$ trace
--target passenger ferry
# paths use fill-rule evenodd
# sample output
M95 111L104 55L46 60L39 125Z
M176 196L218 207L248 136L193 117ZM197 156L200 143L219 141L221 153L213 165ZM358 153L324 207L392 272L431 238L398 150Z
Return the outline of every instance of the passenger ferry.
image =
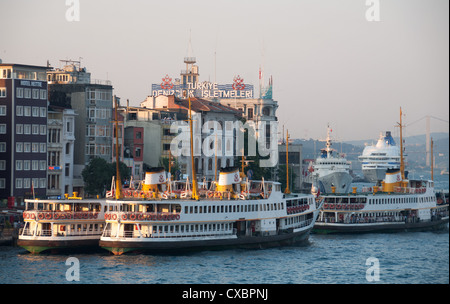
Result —
M292 244L296 242L307 240L319 212L319 203L312 194L282 194L280 182L248 181L236 167L220 170L218 183L213 183L210 189L201 189L196 200L194 187L190 189L191 183L185 183L186 188L180 190L180 182L177 188L174 182L166 182L166 172L157 170L146 173L146 182L150 181L154 184L144 184L140 198L131 197L106 201L106 227L100 239L100 246L116 255L128 252L152 252L177 250L219 249L232 247L239 248L261 248Z
M346 195L325 195L324 203L314 228L315 232L322 233L345 232L353 233L360 232L426 230L435 230L447 227L449 220L448 200L439 204L434 189L433 181L427 180L411 180L401 186L400 182L389 183L385 181L383 187L366 187L362 189L362 193L357 193L354 187L354 193ZM399 177L399 171L392 172L388 170L386 180Z
M104 213L105 199L95 199L83 200L74 193L74 196L63 200L47 200L31 199L25 200L25 209L23 216L25 224L19 235L17 244L32 253L50 252L68 250L73 251L99 248L98 243L105 226Z
M433 180L407 180L405 176L403 152L401 113L400 108L400 168L386 170L385 180L373 187L366 187L362 189L362 193L357 193L354 186L352 194L344 195L333 194L324 196L324 204L314 228L316 232L328 233L333 232L366 232L381 231L430 230L448 227L449 218L448 201L436 196Z

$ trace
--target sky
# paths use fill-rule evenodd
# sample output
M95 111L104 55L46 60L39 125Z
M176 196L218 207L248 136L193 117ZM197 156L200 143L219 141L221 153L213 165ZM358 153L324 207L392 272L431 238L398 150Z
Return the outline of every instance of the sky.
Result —
M215 81L220 84L232 83L233 78L238 75L255 88L255 95L259 96L259 69L263 67L266 83L269 76L273 76L273 97L278 103L277 116L281 126L289 130L291 138L324 139L328 122L333 130L333 137L339 140L377 139L380 131L395 130L401 106L407 135L425 134L425 116L431 116L431 132L449 132L449 0L189 0L146 1L142 0L113 1L106 0L0 0L0 59L5 63L19 63L45 66L48 60L53 67L62 67L60 60L80 60L94 79L110 80L114 88L114 94L136 106L151 93L151 83L159 83L166 74L173 78L179 78L180 71L186 67L182 60L188 55L189 39L200 71L200 81ZM73 14L65 15L76 11L80 21L73 20Z

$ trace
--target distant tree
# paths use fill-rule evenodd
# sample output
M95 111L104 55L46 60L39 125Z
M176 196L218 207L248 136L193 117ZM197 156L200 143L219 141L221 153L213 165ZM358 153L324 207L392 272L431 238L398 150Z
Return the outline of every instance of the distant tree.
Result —
M121 180L122 183L126 182L125 181L130 179L131 175L130 168L124 163L119 161L119 172ZM112 174L111 179L113 175L116 179L116 162L110 164Z
M113 174L111 164L102 158L93 158L86 167L82 170L82 175L85 185L85 190L88 194L95 195L99 195L103 196L105 190L111 183L111 179Z
M116 163L109 163L105 160L101 158L93 158L86 167L82 170L82 175L85 185L85 190L88 194L104 196L106 191L110 186L112 181L112 177L116 175ZM119 162L119 169L122 182L130 178L130 171L128 167L123 162Z

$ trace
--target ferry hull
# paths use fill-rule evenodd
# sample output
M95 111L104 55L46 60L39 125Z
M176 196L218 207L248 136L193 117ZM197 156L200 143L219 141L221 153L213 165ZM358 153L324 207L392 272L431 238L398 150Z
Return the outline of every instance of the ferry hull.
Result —
M439 220L418 222L414 223L396 222L374 223L361 223L353 224L331 223L326 223L316 222L316 223L313 229L313 233L323 234L338 233L366 233L377 232L422 231L430 231L448 229L449 218L447 217Z
M323 187L324 188L320 190L326 193L332 193L332 191L331 187L334 186L336 187L336 193L348 193L350 189L353 179L349 173L343 172L335 172L330 174L323 176L319 178L319 182Z
M100 246L116 255L120 255L127 252L149 252L151 253L181 251L218 250L237 248L240 249L259 249L292 245L307 241L312 228L308 228L298 232L266 236L247 236L227 239L205 240L171 241L148 241L144 242L124 241L110 241L100 240Z
M37 254L45 252L63 252L68 251L72 252L79 251L85 251L98 250L99 238L95 239L71 240L34 240L18 239L17 244L19 246L34 254Z

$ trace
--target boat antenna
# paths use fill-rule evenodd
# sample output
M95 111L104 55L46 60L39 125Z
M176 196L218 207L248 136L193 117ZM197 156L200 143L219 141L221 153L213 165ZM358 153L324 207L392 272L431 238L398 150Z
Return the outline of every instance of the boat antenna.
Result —
M189 107L189 113L190 133L190 146L191 158L192 178L192 199L199 200L198 189L196 174L194 163L193 141L193 123L191 109L191 103L190 96L188 97Z
M402 129L403 125L402 124L402 110L400 106L400 121L398 125L399 126L400 136L400 168L402 180L405 180L405 169L403 153L403 146Z
M288 152L289 141L289 137L288 128L286 131L286 188L284 192L285 194L289 194L291 193L289 187L289 165L288 156L289 150Z
M116 143L116 147L115 151L116 155L116 180L115 195L116 199L120 199L123 198L122 193L122 188L120 175L119 166L119 145L118 138L119 134L118 125L118 99L114 97L115 103L115 117Z

